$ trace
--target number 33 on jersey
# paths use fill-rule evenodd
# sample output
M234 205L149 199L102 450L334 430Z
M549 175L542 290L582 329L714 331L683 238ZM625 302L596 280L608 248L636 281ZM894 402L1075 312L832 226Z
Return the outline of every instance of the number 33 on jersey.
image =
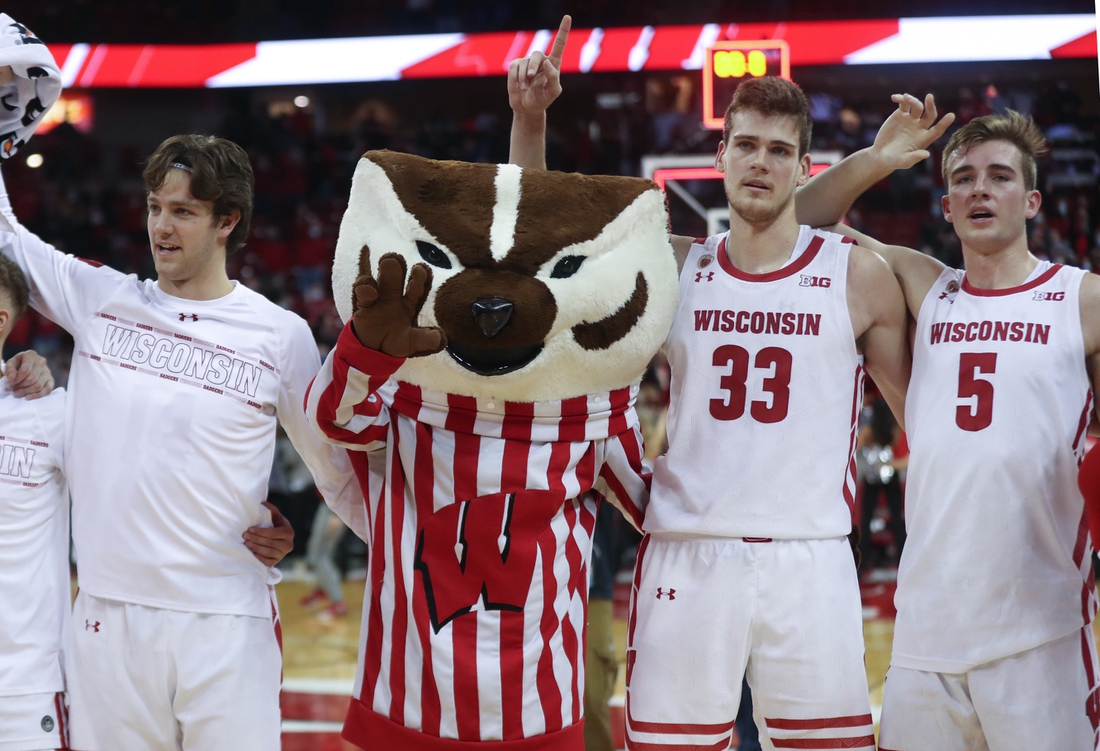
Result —
M726 234L692 245L681 275L681 302L666 348L673 372L674 409L668 414L669 451L655 466L653 498L645 524L647 532L712 536L811 539L844 536L850 532L854 485L854 422L862 402L862 367L845 295L849 244L840 236L803 227L789 262L777 271L752 275L734 268L726 252ZM677 503L660 503L665 495L675 496Z

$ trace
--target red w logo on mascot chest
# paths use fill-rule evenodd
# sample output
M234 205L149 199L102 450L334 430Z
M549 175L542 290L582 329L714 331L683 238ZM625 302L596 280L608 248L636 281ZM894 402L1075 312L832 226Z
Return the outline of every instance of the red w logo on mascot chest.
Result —
M557 546L550 524L563 506L565 498L558 492L525 490L514 493L500 493L449 505L428 518L419 534L415 567L421 574L433 628L437 634L451 620L475 609L480 602L486 610L522 612L530 589L539 545L546 540L553 549Z

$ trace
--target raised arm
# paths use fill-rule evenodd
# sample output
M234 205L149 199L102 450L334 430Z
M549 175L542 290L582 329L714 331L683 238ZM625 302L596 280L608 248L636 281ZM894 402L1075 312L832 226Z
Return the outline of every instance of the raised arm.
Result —
M796 194L796 215L799 223L816 227L833 224L838 221L862 193L897 169L905 169L930 156L928 147L944 134L955 118L954 113L948 113L938 120L933 94L927 94L924 103L907 93L891 97L899 106L882 125L872 146L856 152L808 181Z
M571 16L565 15L562 20L548 57L540 51L534 51L530 56L514 60L510 65L508 77L509 102L514 114L511 134L509 162L524 168L546 169L545 148L546 110L561 93L560 72L562 58L571 25Z
M906 392L911 372L911 359L905 303L901 289L882 258L860 247L852 247L849 254L847 297L854 332L868 371L886 400L899 424L904 430L904 409Z
M447 342L441 329L416 326L418 314L431 286L431 272L425 264L416 264L409 272L403 257L387 253L380 260L377 280L366 273L358 278L353 288L354 300L353 316L340 334L337 343L309 388L305 401L307 416L314 429L330 443L355 450L370 451L384 446L388 433L389 411L378 392L408 357L426 356L441 351Z
M119 272L95 262L87 261L62 253L20 225L12 212L3 180L0 175L0 211L11 231L6 231L0 226L0 252L15 262L25 275L31 292L30 303L33 308L72 333L108 299L127 278Z
M882 243L845 225L835 225L831 230L852 238L859 247L869 250L881 257L895 276L900 285L910 312L915 321L921 306L930 289L942 273L947 267L937 259L906 247Z

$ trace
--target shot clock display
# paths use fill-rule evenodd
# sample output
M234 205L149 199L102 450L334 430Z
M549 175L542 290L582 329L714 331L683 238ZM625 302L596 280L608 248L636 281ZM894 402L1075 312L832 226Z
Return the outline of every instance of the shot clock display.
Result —
M731 41L717 42L705 52L703 71L703 121L708 128L722 129L725 110L738 85L747 78L774 75L790 79L789 64L789 46L785 40L762 40L758 41Z

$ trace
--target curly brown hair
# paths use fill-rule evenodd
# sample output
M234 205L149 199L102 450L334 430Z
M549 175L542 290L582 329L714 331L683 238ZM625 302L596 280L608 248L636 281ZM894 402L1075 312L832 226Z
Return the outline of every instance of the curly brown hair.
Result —
M25 312L29 304L29 286L23 273L15 262L0 254L0 297L6 298L13 308L12 312L13 318L17 318Z
M952 135L944 149L941 166L944 185L950 185L949 165L955 158L975 145L990 141L1004 141L1016 146L1021 156L1025 189L1029 191L1034 190L1037 184L1037 168L1036 159L1048 151L1046 139L1032 119L1012 110L1007 110L1006 115L992 115L975 118L963 126Z
M191 172L190 191L196 199L213 202L213 215L218 218L228 216L234 211L240 211L240 219L227 239L227 254L232 254L243 246L248 235L253 203L254 175L248 156L242 147L226 139L210 136L191 134L173 136L160 144L147 161L143 174L146 190L151 193L163 186L175 163L189 168Z
M812 134L812 122L807 98L799 86L790 80L774 76L767 76L759 78L749 79L739 85L725 113L723 132L723 142L728 144L734 114L744 110L750 110L766 116L789 116L795 119L799 132L799 159L809 151Z

